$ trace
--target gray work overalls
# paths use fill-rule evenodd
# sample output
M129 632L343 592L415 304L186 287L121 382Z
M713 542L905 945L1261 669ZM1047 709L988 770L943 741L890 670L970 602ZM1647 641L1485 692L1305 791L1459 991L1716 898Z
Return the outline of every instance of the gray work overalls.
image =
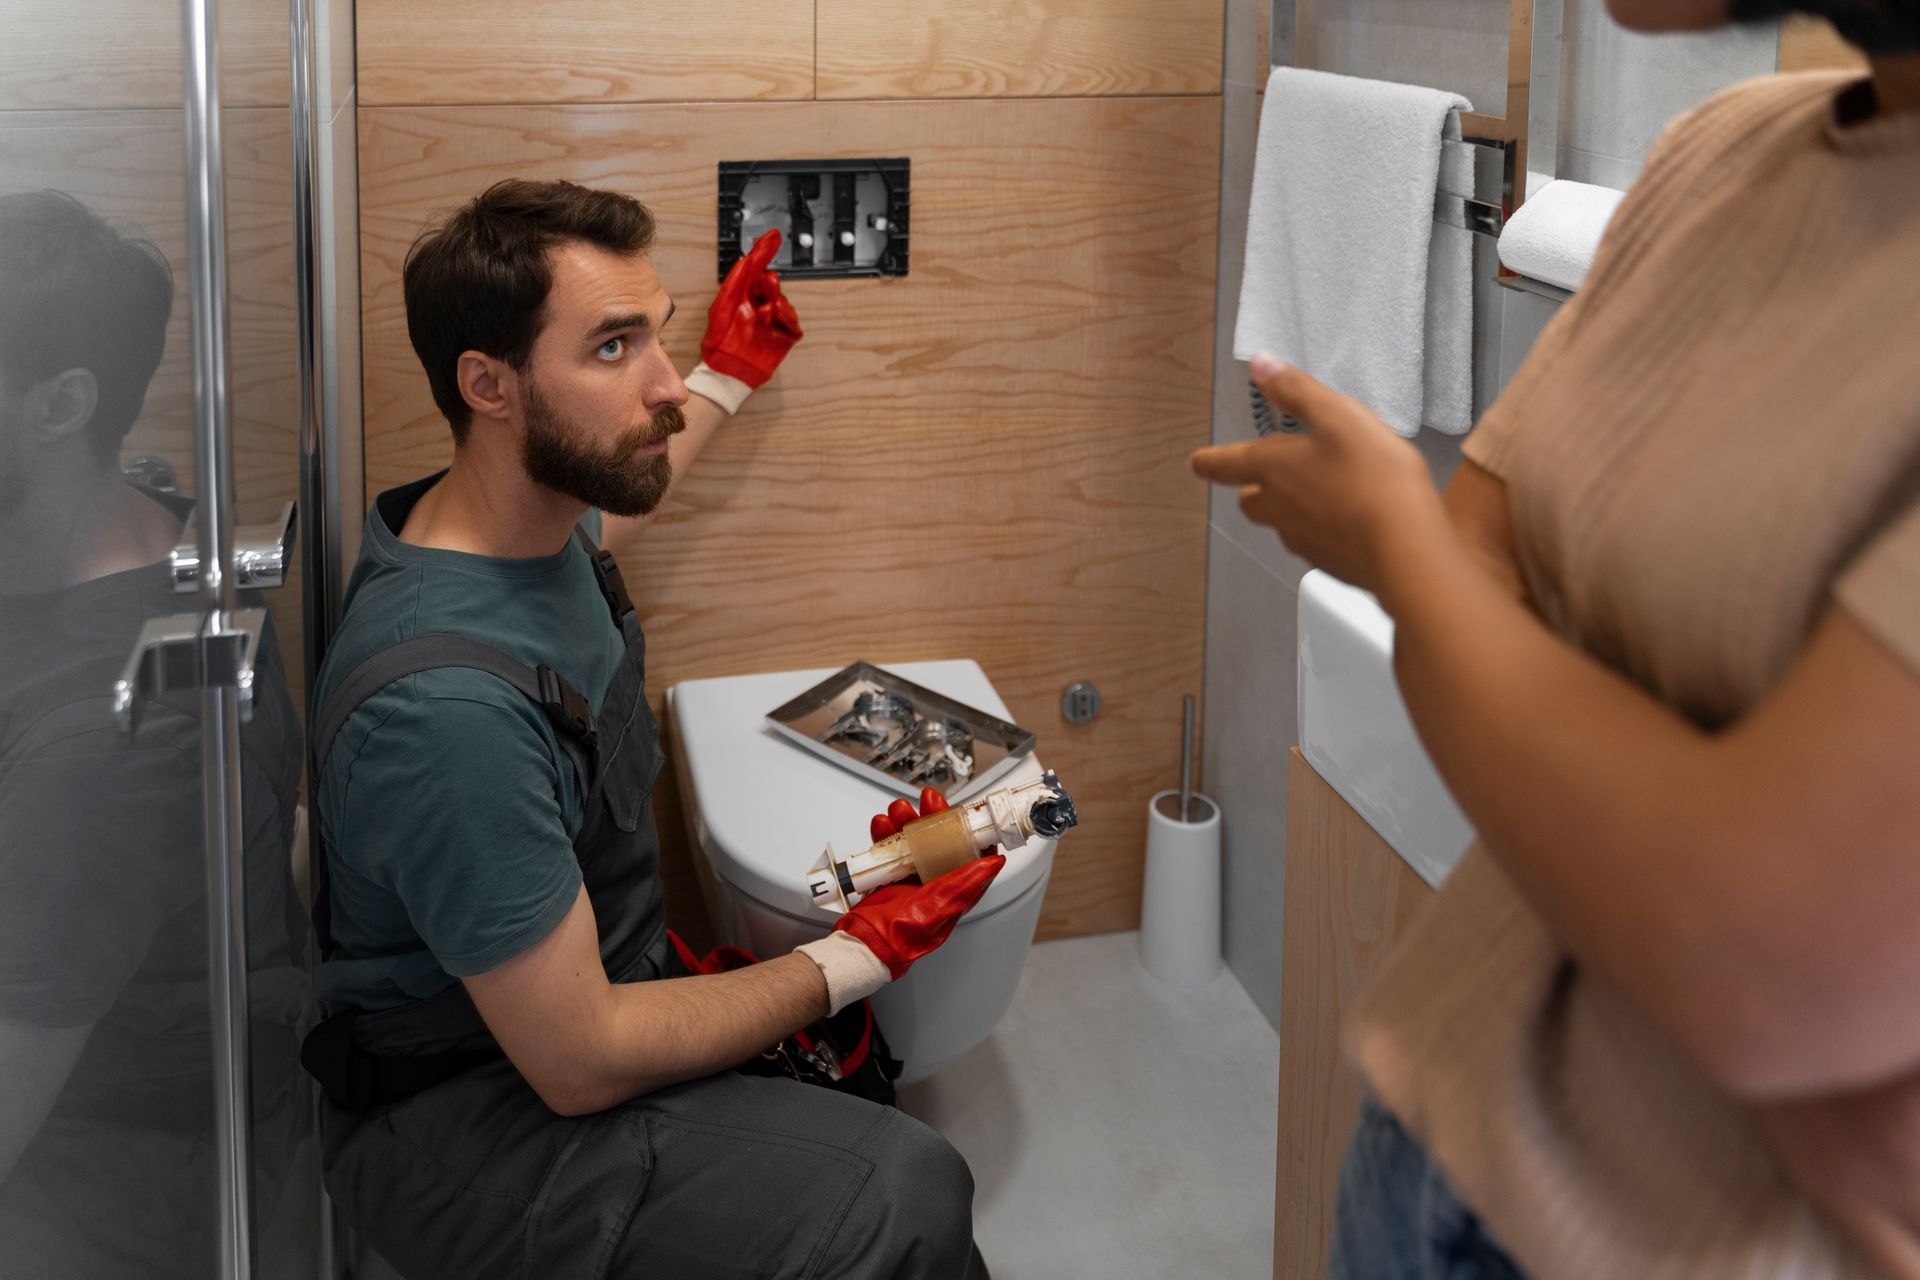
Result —
M460 982L427 1000L387 1010L335 1014L315 1032L303 1057L330 1094L323 1108L323 1154L328 1190L354 1227L410 1280L648 1276L671 1280L769 1280L774 1277L952 1280L986 1276L971 1237L972 1177L963 1159L941 1137L893 1109L795 1081L726 1072L651 1093L595 1115L563 1118L548 1109L499 1049ZM656 721L643 695L645 639L612 559L582 535L627 650L597 713L550 668L533 668L487 644L456 636L421 636L376 653L350 672L314 721L315 772L338 729L363 700L402 676L442 666L468 666L496 674L542 705L575 761L585 796L583 823L573 846L595 912L605 970L614 982L644 982L681 973L666 940L651 791L662 762ZM323 865L315 898L316 926L326 955L333 940Z

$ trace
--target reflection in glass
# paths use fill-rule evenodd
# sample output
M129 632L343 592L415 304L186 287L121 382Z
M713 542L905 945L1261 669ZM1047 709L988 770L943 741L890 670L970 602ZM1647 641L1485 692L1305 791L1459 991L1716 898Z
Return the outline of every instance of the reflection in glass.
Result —
M162 562L189 523L192 501L154 486L173 468L191 474L191 457L144 459L139 484L122 474L121 449L137 423L143 436L182 439L184 425L142 422L177 300L166 255L144 238L119 230L78 199L55 190L0 193L0 1083L0 1276L208 1276L214 1272L214 1172L198 696L174 695L146 706L136 739L118 734L107 697L146 620L192 609L192 597L171 594ZM304 1158L309 1100L295 1054L306 993L304 916L290 876L301 764L300 730L277 641L270 632L257 668L253 717L242 729L251 1002L254 1209L265 1274L288 1274L271 1260L275 1215L312 1213L291 1173Z

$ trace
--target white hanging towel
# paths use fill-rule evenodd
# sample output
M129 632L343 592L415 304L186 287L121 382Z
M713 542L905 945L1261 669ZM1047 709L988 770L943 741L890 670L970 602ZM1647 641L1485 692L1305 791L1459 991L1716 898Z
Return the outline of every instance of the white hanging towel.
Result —
M1459 138L1458 110L1471 110L1466 98L1443 91L1280 66L1273 71L1266 90L1252 188L1245 273L1233 352L1238 360L1265 351L1371 406L1398 433L1412 437L1422 423L1454 435L1468 430L1472 415L1472 232L1434 222L1436 193L1471 194L1474 164L1468 147L1442 147L1443 138Z
M1530 196L1506 224L1498 241L1500 262L1514 272L1569 290L1578 290L1591 264L1607 226L1625 194L1617 189L1569 181L1552 181Z

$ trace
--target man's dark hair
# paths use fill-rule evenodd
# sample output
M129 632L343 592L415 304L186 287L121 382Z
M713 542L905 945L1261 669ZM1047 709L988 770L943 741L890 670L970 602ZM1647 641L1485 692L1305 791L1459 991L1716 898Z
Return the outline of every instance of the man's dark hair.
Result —
M97 384L97 402L86 432L97 457L111 463L141 412L146 393L163 355L173 292L172 275L164 256L150 241L122 234L91 209L63 191L41 190L0 195L0 375L11 387L30 386L73 368L90 370Z
M457 360L464 351L478 350L524 372L543 324L544 304L553 283L548 251L570 242L582 242L619 253L640 254L651 246L656 225L650 211L634 198L565 181L500 181L420 236L408 253L403 273L409 337L427 375L434 399L459 441L464 438L472 414L457 385Z

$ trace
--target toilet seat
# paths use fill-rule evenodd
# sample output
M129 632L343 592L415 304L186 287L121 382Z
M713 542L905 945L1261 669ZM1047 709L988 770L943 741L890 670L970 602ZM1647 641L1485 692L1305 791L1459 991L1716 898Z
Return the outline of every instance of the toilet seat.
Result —
M868 847L870 816L883 810L898 795L824 761L774 732L766 723L767 713L837 671L836 667L682 682L668 690L667 701L683 756L678 774L694 828L718 876L765 907L825 927L835 918L813 904L806 886L807 874L828 841L843 856ZM882 665L902 676L977 709L1011 720L1009 711L976 661L956 660ZM973 922L1008 906L1048 874L1054 841L1037 839L1007 853L1008 863L967 919ZM996 782L988 790L1038 780L1043 767L1031 756Z

